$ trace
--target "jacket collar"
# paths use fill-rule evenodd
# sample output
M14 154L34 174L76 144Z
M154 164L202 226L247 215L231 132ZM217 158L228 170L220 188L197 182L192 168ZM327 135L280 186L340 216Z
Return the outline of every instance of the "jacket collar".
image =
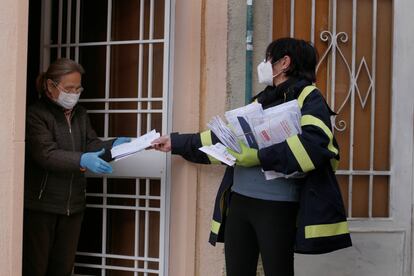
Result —
M264 109L280 104L284 102L292 100L297 98L304 87L311 84L309 81L302 79L299 80L295 78L289 78L289 79L275 87L273 86L267 86L264 90L254 97L253 97L252 101L256 100L261 103Z

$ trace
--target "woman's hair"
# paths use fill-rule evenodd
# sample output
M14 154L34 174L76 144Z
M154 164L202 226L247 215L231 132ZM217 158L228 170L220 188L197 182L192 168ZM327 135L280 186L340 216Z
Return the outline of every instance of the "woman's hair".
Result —
M316 66L318 58L318 54L316 50L311 43L306 41L292 38L281 38L274 41L269 44L266 50L266 60L271 60L272 64L285 56L289 56L291 60L291 64L285 73L287 77L303 78L311 82L316 82Z
M77 72L81 74L81 75L85 73L84 69L81 65L70 59L62 58L58 59L49 66L47 71L40 74L39 75L36 80L36 87L39 93L43 94L47 89L47 80L50 79L56 83L59 83L62 77L63 76L72 73Z

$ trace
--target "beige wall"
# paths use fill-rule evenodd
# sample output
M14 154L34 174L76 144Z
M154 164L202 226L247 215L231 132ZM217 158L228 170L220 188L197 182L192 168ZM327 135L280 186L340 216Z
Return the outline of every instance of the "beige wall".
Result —
M24 131L26 75L27 24L28 14L28 1L14 0L2 0L0 6L0 82L2 86L0 90L0 143L2 150L0 164L0 275L21 275L21 270L22 204L23 186L24 152Z
M204 0L176 0L175 11L174 46L173 131L186 132L197 132L206 128L207 121L214 115L218 114L222 115L226 108L227 19L227 1L219 0L210 1ZM224 267L223 245L212 247L208 242L212 214L215 196L224 170L218 166L193 165L179 157L173 157L172 162L171 213L170 255L169 264L171 276L222 275Z
M2 62L0 66L0 77L2 85L0 103L0 143L3 149L0 165L0 275L21 275L21 252L24 161L24 134L27 34L28 2L21 0L3 0L0 5L0 52ZM226 108L226 87L227 1L217 0L213 1L199 0L177 0L175 9L174 52L173 130L183 132L195 132L205 129L206 122L215 114L223 114ZM184 161L179 157L173 157L172 175L170 256L169 265L171 276L222 275L224 267L223 246L219 245L214 247L208 244L210 221L215 197L223 170L221 167L196 165Z

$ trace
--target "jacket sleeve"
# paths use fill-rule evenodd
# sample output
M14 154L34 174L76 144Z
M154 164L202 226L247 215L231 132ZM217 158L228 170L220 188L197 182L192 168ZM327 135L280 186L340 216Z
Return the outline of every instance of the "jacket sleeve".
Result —
M170 137L171 139L171 144L172 154L180 155L185 159L192 162L196 163L207 164L220 164L220 161L206 154L198 149L203 146L208 146L219 142L218 138L209 130L200 133L188 134L171 133Z
M27 148L30 155L37 164L46 170L57 172L79 172L80 166L80 160L81 152L76 152L59 149L54 137L51 129L53 126L47 124L46 121L45 115L37 110L28 109L27 121L26 138Z
M286 141L261 149L258 154L261 164L264 170L272 170L288 174L296 172L309 172L321 166L325 166L334 160L339 159L339 150L331 130L331 125L330 118L331 112L323 97L318 90L314 89L304 100L301 110L301 121L302 133L289 137Z

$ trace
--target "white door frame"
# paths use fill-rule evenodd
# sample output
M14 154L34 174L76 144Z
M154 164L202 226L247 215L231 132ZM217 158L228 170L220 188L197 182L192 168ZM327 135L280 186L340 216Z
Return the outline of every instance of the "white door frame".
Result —
M392 105L393 115L392 119L391 154L391 160L393 176L393 187L391 196L395 204L391 206L395 211L393 214L393 219L397 225L405 230L405 246L403 272L401 275L411 275L414 267L414 262L412 261L413 251L413 240L412 236L413 226L413 214L412 210L413 202L413 170L414 166L413 162L414 150L414 98L413 94L414 80L413 76L414 68L414 53L413 49L414 41L414 30L412 27L412 12L414 9L414 1L408 0L394 0L394 11L393 18L394 22L393 35L393 65L392 82L393 100Z

